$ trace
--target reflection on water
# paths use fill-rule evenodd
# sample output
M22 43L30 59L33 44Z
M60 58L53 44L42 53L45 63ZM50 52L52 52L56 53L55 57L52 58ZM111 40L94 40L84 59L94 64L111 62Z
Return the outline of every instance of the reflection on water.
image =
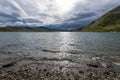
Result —
M72 35L68 32L62 32L64 33L60 33L60 36L62 40L61 39L60 45L61 43L60 50L61 52L64 51L62 52L67 51L71 49L72 49L72 47L68 45L72 42L70 38L71 36Z
M56 60L74 61L86 60L90 60L88 59L95 56L105 55L109 56L113 55L118 54L120 53L120 33L85 33L69 32L65 32L41 33L16 33L12 32L14 33L0 33L0 53L2 53L1 56L4 58L7 58L13 56L24 56L37 58L41 59ZM2 54L3 54L5 55L2 56ZM7 55L9 56L6 56Z
M69 42L71 42L71 39L68 37L71 37L71 34L68 32L62 32L64 33L60 33L61 40L60 44L61 44L59 48L60 48L60 53L58 54L64 57L69 56L69 54L67 52L71 49L73 48L70 46L69 47Z

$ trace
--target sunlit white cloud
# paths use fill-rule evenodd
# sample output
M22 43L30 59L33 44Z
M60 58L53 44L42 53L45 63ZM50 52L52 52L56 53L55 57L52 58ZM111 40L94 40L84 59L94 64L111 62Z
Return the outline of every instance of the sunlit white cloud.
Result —
M99 0L66 0L0 0L0 16L1 20L0 21L0 26L1 24L8 25L29 25L33 26L50 25L58 24L73 23L82 24L81 21L85 23L88 22L88 23L93 20L94 20L102 15L107 11L112 8L119 5L120 4L120 0L103 0L97 1Z

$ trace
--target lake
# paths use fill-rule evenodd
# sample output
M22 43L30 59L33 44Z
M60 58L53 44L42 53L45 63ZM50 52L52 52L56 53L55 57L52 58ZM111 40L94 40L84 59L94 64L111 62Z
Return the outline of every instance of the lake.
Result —
M11 32L6 33L2 32L0 34L0 50L5 52L8 53L10 52L14 54L15 55L21 55L23 54L28 56L39 57L50 57L61 58L65 57L66 58L71 57L71 55L74 55L75 58L75 55L82 54L88 56L88 57L101 54L107 55L118 54L120 53L120 33L98 33L74 32L59 32L35 33L23 33ZM77 55L76 57L78 57Z
M111 62L117 65L118 67L120 64L120 33L108 33L82 32L34 32L36 33L30 32L0 32L0 62L1 64L8 63L15 61L17 64L18 66L19 64L23 65L32 63L36 61L40 63L45 63L44 68L48 63L51 64L55 64L60 66L67 67L85 65L99 60L103 62L102 66L106 68L107 67L107 63L111 63ZM87 65L91 67L96 67L96 65Z

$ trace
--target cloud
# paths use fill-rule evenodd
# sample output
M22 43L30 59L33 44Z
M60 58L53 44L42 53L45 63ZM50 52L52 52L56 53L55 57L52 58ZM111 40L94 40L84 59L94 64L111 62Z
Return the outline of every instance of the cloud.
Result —
M96 19L102 15L107 11L112 8L118 6L120 4L120 0L99 0L101 1L95 0L60 0L0 0L0 23L6 25L31 25L31 26L51 25L62 24L60 25L67 24L76 24L83 25L84 22L84 25L87 24Z

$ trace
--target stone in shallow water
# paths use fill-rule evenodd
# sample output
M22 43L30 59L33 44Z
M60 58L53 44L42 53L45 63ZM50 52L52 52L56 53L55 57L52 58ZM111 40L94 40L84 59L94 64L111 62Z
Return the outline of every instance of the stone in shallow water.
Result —
M86 64L91 67L98 68L100 66L96 64Z
M120 66L120 63L116 62L114 62L115 65Z
M100 57L92 57L92 60L96 60L94 61L99 60L100 60Z
M10 67L15 65L15 62L13 62L6 64L2 65L2 68Z
M104 62L100 62L101 66L105 68L107 68L111 65Z

